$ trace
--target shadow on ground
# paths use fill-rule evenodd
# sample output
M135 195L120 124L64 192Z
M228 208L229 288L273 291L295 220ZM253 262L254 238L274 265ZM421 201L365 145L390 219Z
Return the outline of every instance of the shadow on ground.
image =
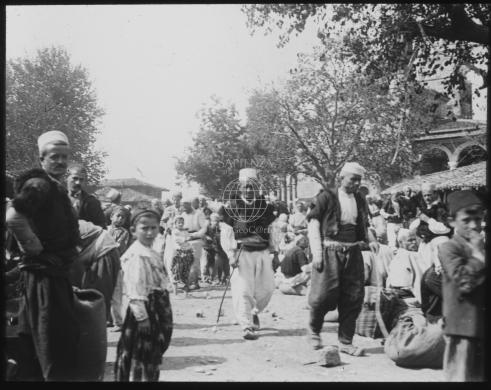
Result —
M306 334L306 328L288 329L264 328L261 328L259 332L260 336L275 336L273 337L282 336L301 336Z
M199 345L205 345L216 344L223 345L227 344L240 343L244 342L244 340L239 338L233 339L221 339L205 338L183 337L172 338L171 343L172 347L192 346Z
M195 356L163 356L163 362L160 367L161 370L179 370L184 369L188 367L198 366L215 365L224 363L227 359L222 357L205 355Z
M385 347L382 346L378 347L364 348L365 352L371 354L383 354L384 352L384 348Z

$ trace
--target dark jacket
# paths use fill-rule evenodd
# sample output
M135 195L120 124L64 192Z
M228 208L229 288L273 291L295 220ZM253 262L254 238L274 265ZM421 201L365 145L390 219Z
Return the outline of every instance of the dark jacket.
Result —
M281 270L284 275L288 278L293 277L302 272L301 267L308 264L308 260L305 254L304 250L297 246L293 246L295 247L289 249L286 253L284 258L281 263Z
M313 218L319 220L321 227L320 231L322 240L326 238L334 240L337 238L333 231L339 231L339 226L341 215L340 205L336 189L323 190L318 193L313 203L310 207L311 209L307 216L307 221L309 221ZM364 199L358 192L354 194L356 202L358 214L356 224L356 232L357 240L366 242L368 240L367 229L369 225L368 218L368 208Z
M76 247L80 242L79 226L72 206L66 190L60 183L54 180L42 169L32 169L23 173L16 178L13 205L17 211L23 214L30 219L33 228L43 247L43 252L29 261L41 262L46 265L57 267L58 262L47 259L54 254L65 265L72 263L77 255ZM27 183L30 178L49 184L45 186L34 186Z
M402 196L399 200L400 208L400 212L401 216L404 221L408 221L416 217L418 206L418 201L417 196L413 195L408 198L406 196Z
M394 214L395 210L394 205L392 199L390 199L384 204L383 209L387 214ZM387 218L387 222L394 223L400 223L403 221L402 220L401 214L402 208L399 201L399 212L400 213L395 216L391 216Z
M107 227L106 220L101 204L98 199L94 196L82 190L80 195L80 199L79 218L90 222L103 228Z
M472 250L465 239L456 234L453 238L439 246L439 256L443 270L443 300L444 334L478 338L482 339L484 334L484 317L485 291L484 287L485 277L485 264L472 256Z
M422 213L426 215L430 218L434 218L437 222L441 222L448 225L448 210L446 206L440 201L438 203L434 204L429 208L424 200L421 200L419 207Z

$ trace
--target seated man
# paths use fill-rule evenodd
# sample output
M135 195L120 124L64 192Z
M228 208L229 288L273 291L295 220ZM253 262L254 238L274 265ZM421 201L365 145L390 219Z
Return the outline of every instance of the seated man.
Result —
M310 266L304 250L308 247L308 239L301 234L296 240L295 246L291 247L286 253L284 258L282 261L280 266L284 279L280 281L278 288L283 294L292 295L305 295L308 281L310 280Z
M417 250L417 237L414 231L406 229L400 229L397 238L399 249L390 264L386 283L387 287L397 289L405 293L400 297L416 297L417 301L421 302L420 290L421 276L422 272L419 266L419 256Z

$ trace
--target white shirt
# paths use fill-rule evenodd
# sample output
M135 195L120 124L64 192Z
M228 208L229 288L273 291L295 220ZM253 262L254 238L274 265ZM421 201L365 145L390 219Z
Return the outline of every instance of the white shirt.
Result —
M191 232L197 232L201 231L200 233L204 234L206 231L207 220L204 214L201 210L194 210L189 214L185 212L179 215L184 218L184 228Z
M340 203L341 209L341 217L340 223L344 225L345 224L349 224L356 225L356 220L358 215L357 212L357 206L354 194L349 194L343 191L340 187L338 190L338 198Z
M169 281L160 262L160 255L155 251L149 247L142 245L139 241L135 241L128 249L121 258L121 263L123 274L123 294L127 301L137 321L141 321L149 317L143 302L148 301L148 295L154 290L168 290Z

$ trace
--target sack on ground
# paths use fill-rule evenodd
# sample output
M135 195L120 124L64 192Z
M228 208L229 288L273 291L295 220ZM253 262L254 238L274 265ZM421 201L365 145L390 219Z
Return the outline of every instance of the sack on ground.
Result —
M384 348L386 355L399 366L409 368L442 368L445 345L442 328L439 323L428 323L421 310L412 310L401 316L397 324L390 334L385 343Z

